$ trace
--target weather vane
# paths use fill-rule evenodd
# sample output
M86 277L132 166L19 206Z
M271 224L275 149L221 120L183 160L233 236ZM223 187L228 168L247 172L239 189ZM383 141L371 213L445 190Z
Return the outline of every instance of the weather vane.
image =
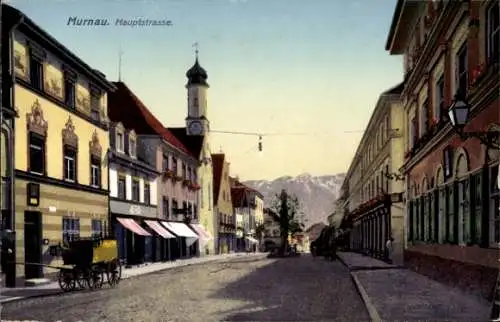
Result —
M195 49L196 61L198 58L199 50L199 46L198 42L195 42L193 45L193 46Z

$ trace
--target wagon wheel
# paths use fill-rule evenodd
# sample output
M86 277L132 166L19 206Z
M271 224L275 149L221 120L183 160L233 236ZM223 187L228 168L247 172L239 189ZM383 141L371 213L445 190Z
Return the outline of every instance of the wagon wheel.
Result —
M121 280L122 268L120 260L117 259L113 261L108 263L107 272L107 277L109 285L112 287L116 286L120 281Z
M102 288L103 284L103 278L104 280L103 272L98 266L94 266L89 272L89 277L88 275L87 283L90 289L98 289Z
M76 277L73 270L65 269L60 269L58 279L58 283L60 287L64 292L68 292L73 291L76 287L76 281L75 277Z
M86 269L75 268L75 275L77 284L79 288L80 289L84 289L91 284L89 282L90 276L89 271Z

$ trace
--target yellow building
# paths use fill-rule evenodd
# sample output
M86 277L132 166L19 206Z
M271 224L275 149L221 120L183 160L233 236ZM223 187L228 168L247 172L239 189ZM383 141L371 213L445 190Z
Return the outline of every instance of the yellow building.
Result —
M15 122L15 210L14 219L16 235L16 262L25 263L16 267L17 279L39 278L55 270L28 263L37 263L55 265L62 264L59 255L53 252L54 246L71 239L99 234L106 229L108 214L108 184L106 159L109 143L106 93L115 87L105 79L103 74L91 68L20 12L12 7L5 6L3 15L24 18L12 34L15 76L14 98L18 116Z
M217 216L217 237L216 244L218 253L227 253L235 250L236 244L236 226L235 215L233 211L233 206L231 196L231 186L229 176L229 169L230 165L224 154L213 154L211 155L213 167L213 180L214 212Z
M402 194L404 190L403 177L399 172L404 160L404 148L403 133L404 129L403 114L399 98L404 84L399 85L385 92L380 96L345 178L342 188L342 197L345 201L344 208L348 210L344 221L349 221L351 225L350 244L351 249L364 252L376 257L384 257L385 242L392 236L394 240L393 245L393 259L402 264L403 256L404 234L404 216L402 198Z

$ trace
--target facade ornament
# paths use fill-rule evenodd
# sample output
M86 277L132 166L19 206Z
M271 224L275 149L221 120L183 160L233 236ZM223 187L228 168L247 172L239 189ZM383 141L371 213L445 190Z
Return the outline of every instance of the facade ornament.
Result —
M47 136L48 127L48 123L44 118L43 111L39 102L37 98L33 104L31 108L31 112L26 115L27 121L28 131L33 132L45 137Z
M75 132L75 127L72 119L70 115L67 121L64 128L62 131L62 135L63 143L66 145L73 146L71 147L77 148L78 146L78 137Z
M89 148L90 154L100 158L102 154L102 148L100 144L98 135L97 130L94 130L91 141L89 143Z

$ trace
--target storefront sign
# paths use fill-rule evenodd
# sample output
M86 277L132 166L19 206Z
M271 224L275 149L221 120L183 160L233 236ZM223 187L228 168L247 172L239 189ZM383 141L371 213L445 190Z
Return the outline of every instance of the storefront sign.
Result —
M126 215L146 217L153 218L157 217L157 207L152 206L133 204L126 202L114 200L110 200L110 211L115 214L119 214Z

